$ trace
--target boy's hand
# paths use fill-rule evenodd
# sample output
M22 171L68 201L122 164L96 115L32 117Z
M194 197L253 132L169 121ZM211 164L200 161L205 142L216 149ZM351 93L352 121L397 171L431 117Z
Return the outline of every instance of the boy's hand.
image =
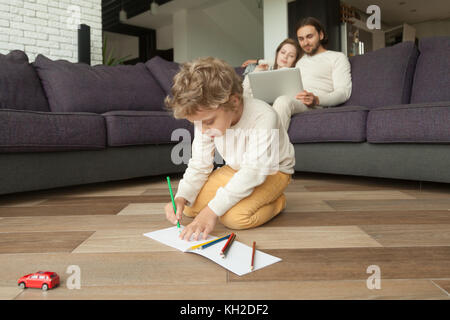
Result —
M190 241L191 235L194 235L193 240L198 240L200 233L204 232L203 233L203 239L206 239L209 233L212 232L219 217L207 206L203 209L202 209L192 222L183 229L180 235L180 238Z
M167 220L168 220L172 223L176 225L178 220L181 220L184 209L187 200L181 197L178 197L174 199L177 213L175 215L172 202L167 203L165 207L165 211Z
M303 103L308 107L313 107L319 104L319 98L312 93L305 90L296 95L296 99L301 101Z

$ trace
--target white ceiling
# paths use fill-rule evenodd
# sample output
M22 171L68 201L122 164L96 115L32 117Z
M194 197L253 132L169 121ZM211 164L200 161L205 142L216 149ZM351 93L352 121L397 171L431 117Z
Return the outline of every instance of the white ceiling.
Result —
M381 19L383 23L392 26L396 26L405 23L412 24L432 20L450 19L450 0L340 0L343 2L365 12L368 6L374 4L379 6L381 10ZM143 27L155 29L172 24L172 16L174 12L184 9L205 8L216 5L229 0L174 0L159 6L158 14L154 15L147 11L126 21L127 24ZM263 0L244 0L247 1L255 1L255 3ZM294 0L288 0L289 3ZM410 11L415 9L415 12Z
M149 5L149 10L130 19L123 23L132 25L137 26L155 29L172 24L172 15L177 11L184 9L191 9L203 7L207 7L211 5L215 5L222 2L226 1L228 0L172 0L158 7L158 13L155 15L151 14Z
M172 16L175 12L183 9L206 8L218 5L229 0L172 0L160 6L156 15L152 15L149 10L124 22L124 23L137 26L155 29L172 24ZM243 4L249 8L257 17L257 18L262 20L262 16L258 17L258 13L251 10L253 8L258 7L258 4L263 4L264 0L243 0ZM287 0L288 3L296 0Z
M369 5L378 5L381 10L381 19L383 23L393 26L399 25L403 23L413 24L431 20L438 20L450 18L450 0L341 0L345 3L365 12Z

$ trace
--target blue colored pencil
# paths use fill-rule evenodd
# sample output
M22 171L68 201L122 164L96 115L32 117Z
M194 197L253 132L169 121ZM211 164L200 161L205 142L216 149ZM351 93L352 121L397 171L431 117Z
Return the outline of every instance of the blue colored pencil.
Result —
M208 247L224 240L229 238L231 235L232 234L225 236L221 238L219 238L200 247L198 248L200 249L204 249Z

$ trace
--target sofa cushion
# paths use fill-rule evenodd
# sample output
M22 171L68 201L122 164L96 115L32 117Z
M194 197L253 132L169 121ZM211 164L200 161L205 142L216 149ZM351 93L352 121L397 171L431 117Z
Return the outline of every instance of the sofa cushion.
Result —
M145 63L145 64L148 69L153 75L163 89L166 95L170 95L173 84L173 79L180 69L180 65L177 63L168 61L158 56L155 56ZM239 67L235 67L234 69L237 74L242 77L244 72L245 68Z
M192 138L194 133L193 126L188 120L182 119L174 119L171 113L163 111L113 111L102 114L106 120L108 143L109 146L118 146L137 145L150 144L175 143L171 139L172 132L178 128L183 128L189 130Z
M178 72L181 66L177 63L168 61L158 56L155 56L146 62L145 65L152 74L159 84L164 91L165 95L169 95L173 84L173 78Z
M243 81L243 76L245 69L246 68L240 67L234 67L235 71L237 74L237 75L241 77Z
M104 120L101 115L86 113L65 113L43 112L6 109L0 110L0 152L32 152L55 151L86 150L94 150L106 148L106 133Z
M445 37L437 37L427 38L420 40L419 45L420 55L417 62L415 71L414 80L411 97L411 103L446 101L450 101L450 36Z
M92 66L82 63L73 63L63 60L53 61L42 55L38 55L34 63L48 98L51 110L58 112L83 112L102 113L115 110L163 110L164 106L163 100L165 95L161 88L153 77L143 64L110 66L100 65Z
M0 109L15 109L24 110L49 111L49 107L48 102L39 79L34 69L29 63L27 55L23 51L15 50L6 55L0 54Z
M366 140L366 122L367 114L369 109L365 107L353 106L348 107L336 107L310 110L306 112L296 114L292 116L288 132L290 139L292 143L330 142L362 142Z
M414 72L418 51L413 42L404 42L393 46L381 49L361 55L350 57L352 80L352 93L349 99L344 105L349 106L359 106L376 107L390 105L396 105L409 103Z
M441 102L403 105L377 108L370 111L367 120L367 141L371 143L450 143L450 101Z

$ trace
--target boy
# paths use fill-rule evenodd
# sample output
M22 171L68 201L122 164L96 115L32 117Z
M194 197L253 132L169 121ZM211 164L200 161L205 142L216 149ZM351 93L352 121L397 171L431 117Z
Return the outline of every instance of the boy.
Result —
M278 116L271 106L262 101L243 97L242 81L231 66L219 59L210 57L199 59L183 64L175 77L171 96L166 97L165 103L177 119L184 118L194 123L195 133L192 145L192 157L175 194L176 216L171 202L165 206L166 218L175 225L182 217L182 213L195 219L179 234L181 239L190 240L192 235L194 240L198 240L201 232L204 240L213 229L218 220L230 229L244 229L256 227L270 220L285 208L286 200L283 192L289 183L295 162L294 149L285 130L280 130L282 125ZM227 163L213 172L214 152L216 148ZM270 149L272 161L268 161L265 155ZM241 143L227 143L236 139ZM265 135L259 133L266 131L270 133ZM253 137L247 137L248 131Z

